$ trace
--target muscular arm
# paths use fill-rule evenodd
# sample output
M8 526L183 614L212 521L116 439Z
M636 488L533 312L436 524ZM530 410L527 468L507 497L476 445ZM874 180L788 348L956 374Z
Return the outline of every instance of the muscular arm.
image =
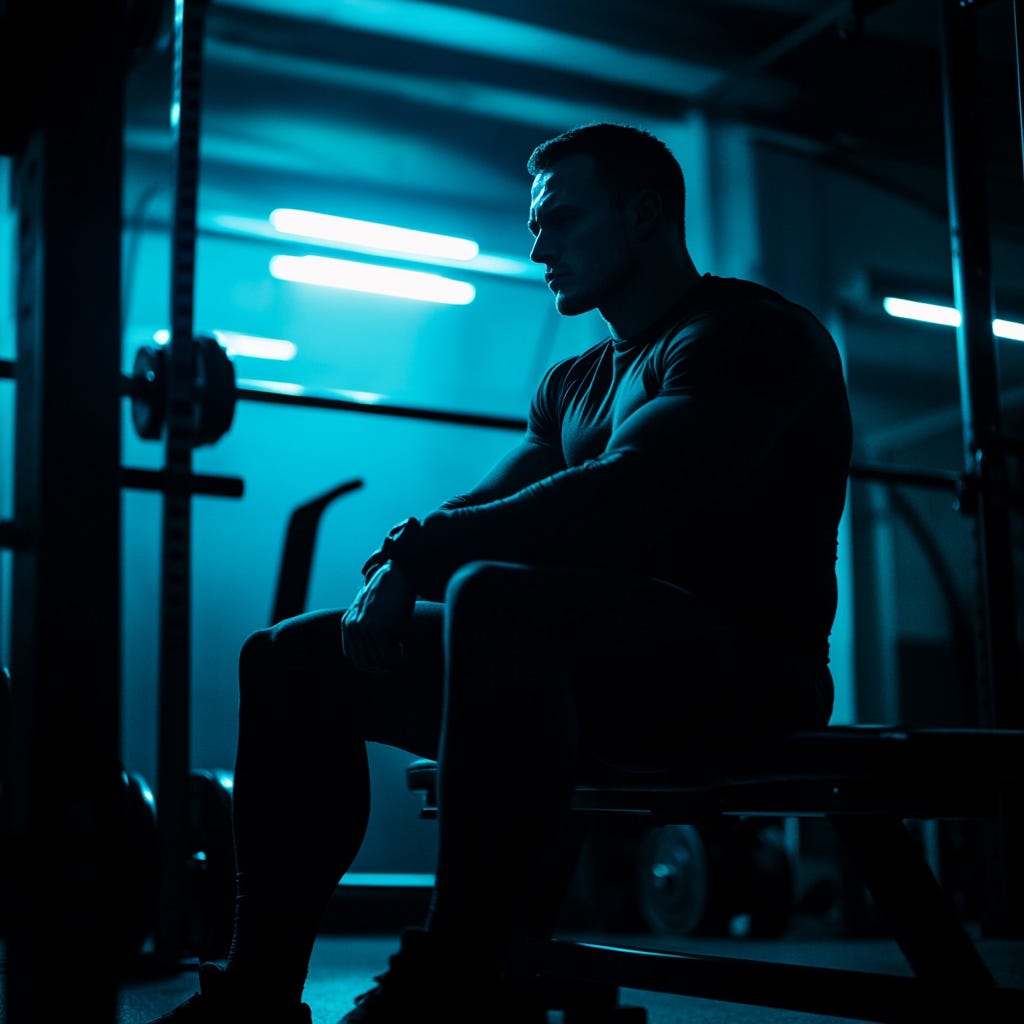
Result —
M713 502L763 471L765 456L814 404L828 399L839 358L812 331L804 332L787 320L767 334L772 344L747 321L702 335L699 347L682 345L670 353L661 391L638 405L618 423L598 457L548 474L505 496L464 507L441 508L427 516L419 529L408 530L390 549L423 596L442 597L447 579L461 565L480 558L537 564L613 565L651 572L658 566L659 548L669 536L676 547L691 522L701 522Z
M463 543L486 545L488 558L505 551L506 556L529 561L559 559L575 562L600 561L602 549L619 559L628 547L649 543L652 537L642 535L643 523L649 528L684 510L681 504L704 500L729 485L753 456L749 439L727 436L736 431L702 403L685 395L657 396L630 415L611 436L602 455L533 483L508 498L472 509L454 510L443 520L431 515L424 525L456 535L463 535Z
M747 434L751 420L734 417L735 409L685 395L664 395L647 402L620 425L599 457L536 480L507 497L474 506L441 510L428 515L409 546L407 570L424 596L439 597L449 576L459 565L477 559L569 564L640 563L658 544L662 532L680 525L689 511L723 491L743 476L789 421L793 411L776 410L774 415L757 417L758 433Z
M527 438L523 440L503 456L470 491L446 501L440 509L449 509L480 505L508 497L536 482L566 468L561 452L551 445Z
M525 489L529 486L566 468L560 450L549 444L527 437L505 454L481 479L471 490L448 500L439 507L438 513L498 502ZM365 580L369 579L387 559L381 550L377 548L362 566L361 572Z

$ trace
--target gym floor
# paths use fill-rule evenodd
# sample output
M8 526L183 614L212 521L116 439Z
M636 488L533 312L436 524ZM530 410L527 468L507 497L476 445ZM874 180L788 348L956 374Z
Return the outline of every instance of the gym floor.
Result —
M700 954L737 956L752 959L901 974L910 973L900 951L890 939L841 939L802 934L798 927L784 938L764 940L722 938L666 940L641 937L586 935L587 940L628 946L635 937L636 944L656 948L674 948ZM397 948L397 933L364 934L324 933L314 951L305 996L312 1009L314 1024L337 1024L357 995L373 985L373 976L385 969L388 956ZM620 994L621 1004L646 1007L650 1024L846 1024L851 1019L625 989ZM196 989L195 969L189 966L174 976L125 982L121 988L118 1024L143 1024L175 1005ZM979 950L1000 984L1024 988L1024 940L977 939ZM551 1013L552 1021L560 1021L560 1013Z
M373 976L385 968L388 956L397 946L397 935L322 935L314 951L305 997L312 1009L313 1024L337 1024L358 994L373 985ZM697 953L731 955L793 963L907 974L902 955L892 942L877 939L855 940L786 938L771 940L716 939L688 940L678 948ZM649 1024L846 1024L850 1019L625 989L620 994L621 1004L647 1007ZM187 969L174 976L156 980L129 982L121 988L118 1024L142 1024L175 1005L195 989L195 970ZM997 979L1003 984L1024 986L1024 940L980 940L979 946ZM622 943L622 935L611 941Z
M397 949L399 932L404 926L422 921L428 904L429 888L384 889L341 886L325 917L324 927L315 947L304 995L312 1010L313 1024L336 1024L351 1007L357 995L373 986L374 976L386 969L389 955ZM557 934L600 944L690 953L907 976L911 973L902 952L875 918L862 917L863 938L844 937L834 918L800 908L794 912L781 938L697 937L686 935L667 938L621 926L604 931L567 919ZM850 1024L855 1019L660 993L621 989L619 1004L646 1008L648 1024ZM180 1003L197 989L196 962L186 960L178 971L152 971L146 945L135 965L127 969L118 988L117 1024L145 1024ZM979 952L999 984L1024 991L1024 938L998 939L981 935L978 926L967 926ZM0 935L0 987L6 970L5 947ZM563 1015L552 1011L549 1019L557 1024ZM980 1018L971 1018L966 1024L990 1024ZM0 998L0 1024L4 1021L4 1005Z
M687 938L672 941L644 936L585 934L578 936L589 941L663 949L677 949L696 954L734 956L756 960L901 974L909 973L901 952L890 939L844 939L801 934L798 927L793 934L777 939ZM314 950L304 997L312 1009L313 1024L336 1024L351 1007L356 996L373 985L373 976L385 969L389 955L397 948L398 937L396 933L323 933ZM853 1019L626 989L620 991L621 1005L646 1007L648 1024L853 1024ZM125 978L119 987L117 1024L144 1024L172 1008L196 990L196 964L186 963L179 972L147 977L143 972ZM1000 984L1024 989L1024 940L976 938L978 949ZM560 1013L551 1013L551 1021L560 1021ZM0 1023L4 1020L3 1004L0 1000Z

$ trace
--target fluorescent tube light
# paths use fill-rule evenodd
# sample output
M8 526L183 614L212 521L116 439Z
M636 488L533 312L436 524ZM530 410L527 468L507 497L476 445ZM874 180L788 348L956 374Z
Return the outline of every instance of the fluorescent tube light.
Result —
M439 256L415 256L409 253L402 254L405 259L440 266L455 266L486 274L522 279L542 279L543 269L528 259L521 257L480 252L470 260L445 259ZM275 230L266 217L255 218L223 213L200 213L200 226L202 230L235 234L250 238L278 240L283 234ZM369 246L360 246L353 242L343 243L322 239L317 240L306 238L307 242L316 243L318 247L364 251L377 253L380 251Z
M211 334L226 348L229 355L235 355L279 361L287 361L295 358L297 354L297 346L293 342L281 339L256 336L235 332L215 330ZM153 339L159 344L167 344L170 340L171 332L165 328L153 332Z
M993 322L993 331L996 336L1009 340L1024 341L1024 324L1017 322L1000 319L996 318Z
M909 319L946 326L959 327L961 320L961 314L956 308L930 303L921 302L886 296L883 300L883 307L887 313L895 317ZM1024 324L997 318L993 320L993 332L996 337L1011 340L1024 341Z
M293 360L297 354L297 346L292 342L287 340L256 336L227 331L215 330L213 334L225 347L230 355L235 355L282 361Z
M436 878L435 874L417 873L373 873L347 872L341 879L339 884L343 886L376 888L381 887L408 888L430 888L434 885Z
M890 297L884 297L883 302L883 307L887 313L895 317L917 320L923 322L956 327L960 322L960 312L954 308L935 304Z
M472 240L344 217L280 207L270 214L270 223L280 233L315 239L320 239L386 253L463 261L473 260L479 254L479 245Z
M275 255L270 262L270 274L278 279L355 291L454 305L467 305L475 299L475 288L470 284L431 273L386 267L341 259L311 255L299 256Z

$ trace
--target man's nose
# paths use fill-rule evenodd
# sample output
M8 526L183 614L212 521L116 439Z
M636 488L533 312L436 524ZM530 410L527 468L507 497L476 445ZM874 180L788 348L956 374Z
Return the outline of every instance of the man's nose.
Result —
M530 256L531 261L539 263L549 263L550 247L547 243L543 232L539 232L535 237L533 245L531 249Z

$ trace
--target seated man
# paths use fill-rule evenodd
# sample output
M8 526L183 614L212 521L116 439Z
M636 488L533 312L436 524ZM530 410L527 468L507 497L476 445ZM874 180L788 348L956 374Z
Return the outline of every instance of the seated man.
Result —
M568 875L561 854L573 848L569 800L581 766L596 759L623 766L656 765L711 744L827 725L833 703L828 644L837 602L835 560L851 452L851 422L841 361L833 339L813 314L759 284L697 272L685 242L683 173L667 146L643 129L590 123L544 142L530 155L532 251L564 316L597 309L607 324L608 337L546 371L532 399L525 436L476 486L426 516L397 525L363 566L364 581L349 608L312 612L255 632L241 650L239 730L233 799L238 888L233 941L226 965L202 965L199 991L160 1022L311 1021L301 995L324 906L361 847L369 811L368 740L439 760L438 862L432 903L424 927L407 929L389 966L343 1019L344 1024L385 1024L477 1014L493 1024L531 1024L547 1017L502 969L511 942L550 934Z

